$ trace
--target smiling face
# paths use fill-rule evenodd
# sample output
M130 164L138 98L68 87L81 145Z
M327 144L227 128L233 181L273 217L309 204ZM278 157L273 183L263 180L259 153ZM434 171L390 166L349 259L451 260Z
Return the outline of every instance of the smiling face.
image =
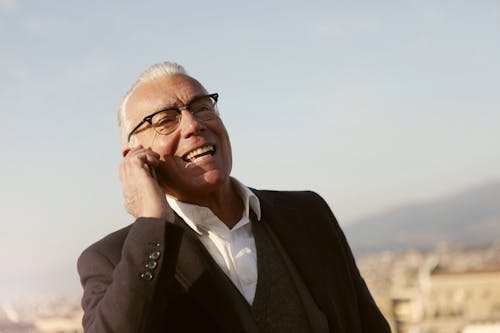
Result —
M159 183L166 193L182 201L192 203L199 203L214 192L230 186L230 181L229 177L232 165L231 147L228 135L220 117L202 121L197 120L188 110L183 110L179 127L168 135L160 135L147 123L134 133L137 142L145 147L149 147L161 156L161 164L156 169ZM197 96L207 95L206 91L200 83L190 77L180 74L162 77L140 85L134 91L126 104L126 117L132 125L138 124L145 117L157 111L170 107L181 107L187 105Z

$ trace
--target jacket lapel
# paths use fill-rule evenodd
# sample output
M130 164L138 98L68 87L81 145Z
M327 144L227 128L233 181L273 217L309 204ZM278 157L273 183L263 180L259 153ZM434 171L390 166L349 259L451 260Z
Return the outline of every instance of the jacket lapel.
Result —
M187 226L180 217L176 215L175 224L184 227L184 232L181 241L176 269L175 278L204 309L219 325L229 332L236 332L259 333L251 313L250 306L231 281L216 263L203 245L198 239L194 231Z

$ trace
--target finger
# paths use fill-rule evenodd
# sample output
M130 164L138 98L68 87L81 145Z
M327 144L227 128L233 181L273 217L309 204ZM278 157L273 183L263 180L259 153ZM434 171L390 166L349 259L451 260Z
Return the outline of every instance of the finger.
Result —
M146 151L139 154L131 161L132 165L137 166L144 168L146 165L146 169L149 169L149 167L155 168L154 167L158 166L159 162L160 162L157 156L149 152L146 152Z
M152 153L145 149L137 149L139 150L130 151L130 152L126 157L124 161L124 163L129 163L138 164L138 163L142 164L147 162L148 161L153 162L156 155L152 154Z
M133 157L130 158L135 159L134 163L140 163L141 165L146 164L152 167L157 167L160 162L160 155L148 148L141 151L135 152Z
M131 154L133 155L135 153L144 149L142 145L140 145L130 148L127 149L127 154L126 154L127 156Z
M153 172L155 168L154 163L148 163L142 162L142 159L136 159L134 163L128 163L123 166L121 174L122 183L127 186L130 182L131 179L133 179L137 182L139 179L143 179L142 177L150 178L154 178Z
M158 160L160 159L160 155L149 148L140 148L132 150L127 154L126 159L133 159L138 157L139 158L143 160L153 161Z
M155 167L159 164L160 160L160 155L148 148L145 152L146 162L149 165Z

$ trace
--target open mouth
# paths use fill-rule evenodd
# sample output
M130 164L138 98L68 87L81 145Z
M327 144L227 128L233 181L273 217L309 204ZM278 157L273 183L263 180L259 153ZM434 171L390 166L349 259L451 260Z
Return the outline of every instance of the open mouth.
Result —
M214 155L215 153L215 147L212 145L206 145L208 146L201 147L194 150L186 154L182 157L184 161L189 162L195 162L201 158L208 155Z

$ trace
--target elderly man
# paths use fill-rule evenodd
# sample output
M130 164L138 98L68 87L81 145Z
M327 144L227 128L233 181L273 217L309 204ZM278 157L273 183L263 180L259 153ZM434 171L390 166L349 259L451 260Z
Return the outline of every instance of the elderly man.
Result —
M126 210L137 219L129 226L111 234L86 249L78 259L78 268L84 290L82 305L84 310L83 325L86 332L136 333L141 332L287 332L389 332L389 327L377 307L356 267L352 254L334 216L323 199L313 192L281 192L250 189L230 176L232 161L231 147L228 135L217 109L218 93L209 94L199 82L190 76L177 64L165 62L151 67L143 73L123 100L119 112L124 159L120 170Z

